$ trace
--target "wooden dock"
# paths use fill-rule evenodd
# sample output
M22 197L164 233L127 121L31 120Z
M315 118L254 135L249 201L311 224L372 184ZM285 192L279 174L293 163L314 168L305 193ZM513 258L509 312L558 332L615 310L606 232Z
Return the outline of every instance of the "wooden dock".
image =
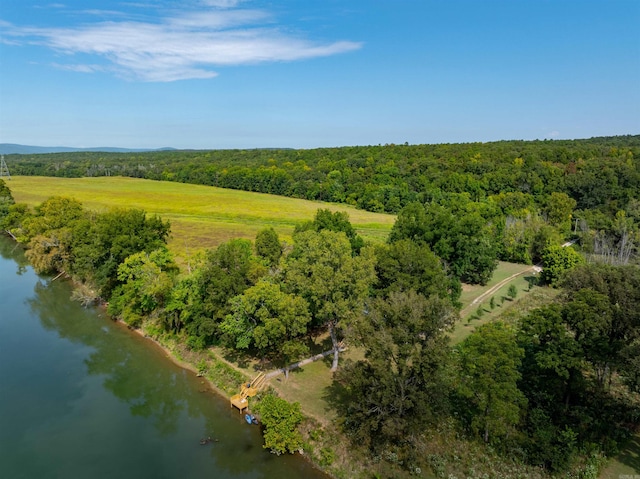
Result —
M230 406L238 409L241 413L248 409L249 405L248 398L256 395L263 387L266 381L266 377L264 372L261 372L250 382L242 384L240 393L235 395L230 398Z

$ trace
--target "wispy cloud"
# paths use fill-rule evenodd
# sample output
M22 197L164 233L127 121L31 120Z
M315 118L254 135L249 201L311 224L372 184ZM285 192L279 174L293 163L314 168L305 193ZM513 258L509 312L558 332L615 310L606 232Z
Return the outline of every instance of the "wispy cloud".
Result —
M104 71L104 67L98 65L82 64L74 65L53 63L52 66L60 69L78 72L85 73L91 73L95 72Z
M240 2L236 0L201 0L207 7L161 18L154 22L146 21L113 21L92 23L63 28L19 27L3 23L5 43L9 37L29 43L42 45L68 55L83 54L101 57L112 64L111 68L97 68L95 64L83 65L54 65L60 68L89 72L113 70L122 76L143 81L162 82L199 78L211 78L217 75L214 67L270 62L293 61L334 55L359 49L362 43L350 41L337 41L329 43L321 43L289 34L278 27L273 17L267 11L235 8Z
M107 16L124 17L128 15L124 12L112 10L92 9L88 9L81 12L88 15L103 16Z

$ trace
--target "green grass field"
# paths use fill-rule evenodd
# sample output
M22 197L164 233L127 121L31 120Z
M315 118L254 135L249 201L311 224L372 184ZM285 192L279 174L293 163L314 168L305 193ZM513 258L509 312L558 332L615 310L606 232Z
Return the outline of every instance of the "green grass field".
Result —
M184 258L199 250L214 247L232 238L245 238L253 240L259 230L272 226L282 239L289 240L296 224L303 221L312 219L317 209L322 208L347 212L353 225L362 237L373 242L385 242L396 216L367 212L349 206L303 200L258 193L196 185L120 177L68 178L15 176L7 182L16 201L36 205L52 196L66 196L75 198L87 208L98 211L104 211L113 207L139 208L170 221L172 234L169 243L171 249L179 256Z
M552 303L561 290L545 287L533 286L530 290L525 276L519 276L503 286L495 294L495 309L490 309L490 297L474 306L472 313L457 322L451 335L451 343L455 345L461 342L478 327L489 322L499 319L513 325L531 310ZM514 301L506 298L508 288L512 283L516 286L518 294ZM480 306L483 311L482 316L477 317L477 310ZM503 303L501 297L506 297Z

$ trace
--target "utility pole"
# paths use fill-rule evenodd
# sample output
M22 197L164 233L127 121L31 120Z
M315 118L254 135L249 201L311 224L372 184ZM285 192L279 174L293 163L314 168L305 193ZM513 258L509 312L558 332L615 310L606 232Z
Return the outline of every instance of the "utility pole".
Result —
M10 176L9 170L4 158L4 155L0 155L0 179L6 177L7 179L11 179L11 174Z

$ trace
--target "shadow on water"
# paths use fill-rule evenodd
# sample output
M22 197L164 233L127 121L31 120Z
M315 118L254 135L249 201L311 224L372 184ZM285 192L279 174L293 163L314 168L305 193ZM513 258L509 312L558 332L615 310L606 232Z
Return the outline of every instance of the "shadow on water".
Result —
M217 431L226 429L206 410L208 401L203 401L200 392L192 386L194 382L187 371L169 367L160 361L161 351L151 351L151 345L144 345L135 337L126 337L133 334L123 326L104 318L100 321L91 318L91 312L68 300L70 288L62 282L48 282L41 280L34 286L34 296L27 301L32 312L36 314L45 329L56 332L60 338L89 347L91 351L84 360L87 375L101 377L103 387L128 406L131 416L144 418L151 422L159 437L166 438L176 434L183 412L192 418L203 417L206 423L202 430L193 430L193 447L201 448L199 441L201 437L215 436ZM239 448L228 449L225 444L231 430L217 443L212 444L210 453L216 460L216 469L222 469L233 474L241 474L253 471L254 464L242 457L248 451L256 450L255 445L250 442L241 443ZM242 427L242 421L234 427Z

